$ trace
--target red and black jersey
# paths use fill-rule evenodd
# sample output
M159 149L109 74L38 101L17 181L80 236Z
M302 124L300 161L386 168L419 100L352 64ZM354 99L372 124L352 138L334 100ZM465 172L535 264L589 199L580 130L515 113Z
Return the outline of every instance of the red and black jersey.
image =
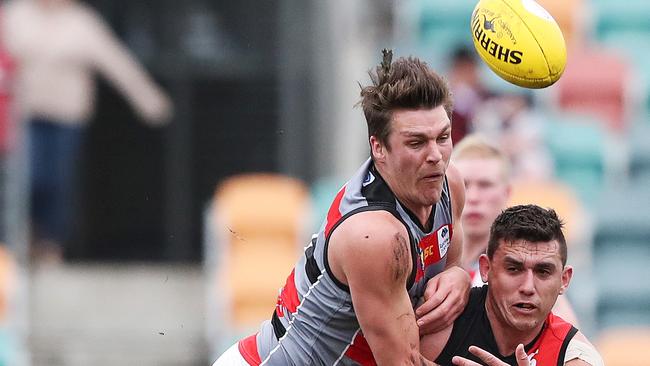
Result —
M485 309L485 301L487 296L488 284L481 287L476 287L471 289L469 301L464 311L455 322L449 340L436 361L439 364L443 366L452 365L451 360L453 356L461 356L477 362L482 362L469 352L468 348L472 345L477 346L491 353L510 365L517 366L515 355L500 355ZM539 335L531 342L524 346L532 365L541 366L562 366L568 344L578 330L569 323L550 312Z

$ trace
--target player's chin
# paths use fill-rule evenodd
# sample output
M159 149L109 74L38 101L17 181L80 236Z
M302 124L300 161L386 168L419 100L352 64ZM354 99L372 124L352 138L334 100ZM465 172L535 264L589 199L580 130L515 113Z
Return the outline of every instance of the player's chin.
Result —
M421 195L424 201L427 205L433 205L440 201L441 193L441 189L428 189L430 190L423 191Z
M534 316L529 316L523 317L519 316L513 319L512 323L515 328L520 331L525 331L534 329L544 320Z
M427 179L422 179L418 187L420 192L428 197L433 196L439 199L442 192L442 186L443 180Z

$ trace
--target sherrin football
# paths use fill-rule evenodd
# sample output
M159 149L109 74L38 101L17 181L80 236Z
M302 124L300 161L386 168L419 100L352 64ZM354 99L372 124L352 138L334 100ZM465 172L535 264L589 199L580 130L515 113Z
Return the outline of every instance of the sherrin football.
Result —
M474 46L483 61L500 77L518 86L529 88L542 88L550 86L558 80L564 71L566 63L566 46L561 30L550 14L541 6L533 0L480 0L473 11L471 21L471 29Z

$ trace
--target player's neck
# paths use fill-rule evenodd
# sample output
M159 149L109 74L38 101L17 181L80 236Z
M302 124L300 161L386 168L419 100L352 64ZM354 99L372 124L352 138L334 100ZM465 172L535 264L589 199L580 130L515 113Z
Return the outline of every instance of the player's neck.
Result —
M544 324L543 322L533 329L522 331L515 329L507 324L507 323L496 310L488 295L485 305L487 315L499 352L503 356L513 355L518 344L528 345L538 336Z
M394 176L391 172L386 170L379 164L375 164L375 168L395 196L402 205L411 212L415 219L417 219L422 228L426 231L430 230L430 218L433 205L424 205L418 202L409 199L408 195L404 194L400 182L400 178Z

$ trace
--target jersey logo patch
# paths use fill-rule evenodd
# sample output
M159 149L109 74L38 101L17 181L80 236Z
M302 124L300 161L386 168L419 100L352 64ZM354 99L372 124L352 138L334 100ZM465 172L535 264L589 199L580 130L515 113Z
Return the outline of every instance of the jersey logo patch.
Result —
M444 225L439 229L437 231L438 244L439 248L440 258L444 257L446 254L450 244L450 230L448 225Z

